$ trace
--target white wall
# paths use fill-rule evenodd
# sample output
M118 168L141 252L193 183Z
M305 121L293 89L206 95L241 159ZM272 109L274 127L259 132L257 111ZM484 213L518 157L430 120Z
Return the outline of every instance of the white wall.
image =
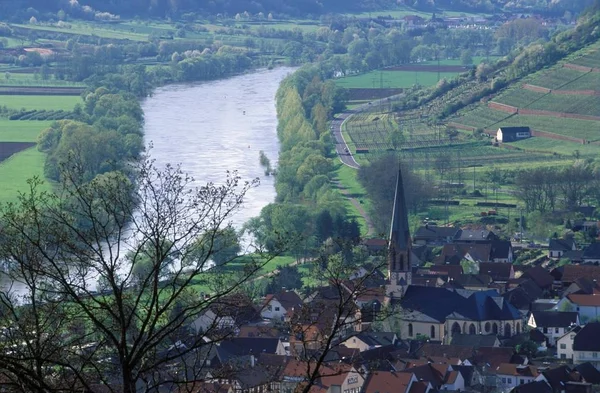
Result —
M287 311L283 307L277 299L273 298L265 305L261 311L261 317L268 319L273 319L282 320L285 315Z

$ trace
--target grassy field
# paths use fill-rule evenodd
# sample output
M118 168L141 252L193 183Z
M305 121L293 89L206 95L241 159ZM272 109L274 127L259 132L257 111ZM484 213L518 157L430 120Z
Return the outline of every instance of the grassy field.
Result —
M59 27L55 25L23 25L15 24L14 26L26 29L34 30L40 30L56 32L67 34L93 36L104 38L117 39L127 39L135 41L148 41L148 34L135 33L133 32L120 29L111 28L111 25L104 25L93 23L71 23L70 28L64 27Z
M0 119L0 142L36 142L40 132L51 125L53 121L13 121Z
M2 184L0 188L0 202L17 202L19 193L27 192L30 188L26 180L36 176L44 180L44 175L43 171L45 158L45 154L38 151L35 146L12 156L6 160L0 163L0 177ZM43 190L50 191L51 187L47 181L43 185Z
M0 106L5 106L12 109L20 109L24 108L30 110L72 110L76 104L83 103L81 97L77 96L59 96L37 95L0 95Z
M336 84L345 88L407 88L417 84L424 86L430 86L435 85L438 81L438 72L394 71L372 71L364 74L350 76L342 78L336 79ZM455 77L458 73L441 72L439 77L449 79Z
M357 179L357 171L340 163L342 162L336 161L336 167L334 181L338 181L343 188L345 188L347 195L341 194L345 199L345 206L349 214L348 213L349 218L355 218L360 226L361 235L365 236L368 232L368 227L366 221L355 206L353 205L348 197L355 198L362 206L365 211L367 211L369 206L369 201L366 196L366 191L360 184Z
M571 156L577 151L582 156L587 156L596 158L600 152L600 145L585 144L585 145L573 142L563 141L544 138L534 137L511 143L511 145L524 149L537 150L542 150L569 156Z

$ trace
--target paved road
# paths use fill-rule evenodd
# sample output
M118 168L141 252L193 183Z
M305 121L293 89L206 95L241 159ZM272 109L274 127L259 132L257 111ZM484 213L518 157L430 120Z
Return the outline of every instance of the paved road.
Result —
M368 111L370 108L385 104L390 100L401 96L401 94L373 101L337 115L331 122L331 131L335 141L336 151L340 159L343 164L355 169L358 169L360 166L355 160L343 136L341 131L343 123L355 114Z

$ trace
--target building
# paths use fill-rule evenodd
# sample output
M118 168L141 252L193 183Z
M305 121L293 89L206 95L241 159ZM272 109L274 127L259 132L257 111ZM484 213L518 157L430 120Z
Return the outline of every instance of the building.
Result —
M597 369L600 369L600 322L587 323L579 332L577 332L573 340L573 360L574 364L579 364L589 362Z
M554 309L562 311L576 311L579 315L579 320L584 324L591 320L600 320L600 294L596 293L594 294L570 294L563 298L562 298Z
M499 142L510 142L531 137L530 127L501 127L497 130L496 139Z
M579 316L577 312L545 311L533 311L528 321L528 326L534 329L537 328L548 338L548 343L553 346L555 345L557 339L563 337L566 332L570 330L574 326L579 325Z
M390 345L395 345L398 339L395 333L391 332L360 332L360 333L349 338L341 343L348 348L355 348L362 352L372 349Z
M441 245L449 243L452 243L461 230L456 227L448 227L432 225L425 225L418 228L413 237L413 243L419 245Z
M567 331L560 338L556 339L557 358L562 359L568 359L573 360L573 343L575 336L582 328L579 326L575 326Z
M410 285L412 280L411 257L411 242L408 219L401 168L399 166L396 185L390 233L390 237L388 249L388 283L386 286L386 296L391 300L396 299L400 299Z
M537 367L530 365L521 365L508 363L504 363L497 367L496 372L498 380L498 385L497 387L504 391L511 389L517 386L532 382L538 377L539 373Z
M263 318L275 320L284 321L286 314L295 308L301 307L302 303L302 299L293 291L282 291L277 294L268 294L266 297L260 312L261 317Z
M561 258L566 251L572 251L576 250L576 244L573 238L563 239L558 239L554 238L550 239L549 246L549 251L548 256L551 258Z
M201 332L206 333L210 331L224 329L239 329L241 326L253 323L257 323L262 320L258 311L247 296L240 294L234 294L222 297L209 306L191 325L192 330L197 334Z

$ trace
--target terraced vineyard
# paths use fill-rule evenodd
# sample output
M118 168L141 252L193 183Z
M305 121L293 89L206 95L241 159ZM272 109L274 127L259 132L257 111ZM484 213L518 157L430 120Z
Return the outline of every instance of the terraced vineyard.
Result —
M453 117L451 120L458 123L479 128L490 128L491 126L495 126L499 123L513 116L511 114L495 110L485 106L479 106L474 109L472 109L458 116Z
M506 118L506 119L494 125L494 129L504 126L528 126L533 129L576 138L581 138L590 141L596 141L600 140L600 125L597 121L550 117L546 116L528 115L517 114Z
M541 73L537 73L534 77L528 78L523 82L551 89L556 89L575 81L585 75L582 72L562 67L550 69Z
M558 90L593 90L600 91L600 72L590 72L584 74L568 83L560 87Z
M600 96L572 95L564 95L546 94L535 100L528 105L524 106L525 108L558 112L570 113L584 115L600 116ZM513 103L509 105L519 106Z
M516 87L508 90L503 94L494 99L493 101L496 102L521 108L527 107L532 103L542 98L546 93L540 93Z
M600 67L600 45L595 45L595 48L591 50L585 55L570 61L570 63L586 67L593 67L597 68Z

